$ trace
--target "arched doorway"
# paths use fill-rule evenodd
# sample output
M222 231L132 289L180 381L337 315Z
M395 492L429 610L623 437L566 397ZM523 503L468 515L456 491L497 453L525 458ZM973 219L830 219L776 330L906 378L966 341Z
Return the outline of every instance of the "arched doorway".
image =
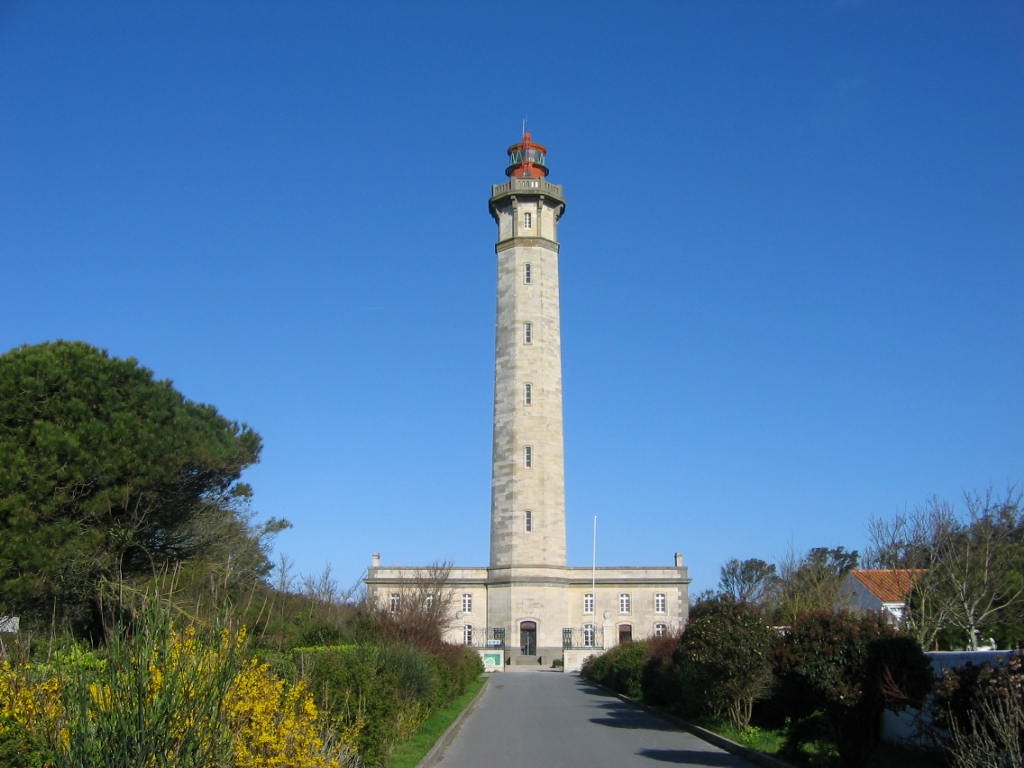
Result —
M619 634L619 644L628 643L632 641L632 626L629 624L622 624L618 626Z
M537 624L533 621L522 621L520 624L520 641L521 653L524 655L536 655Z

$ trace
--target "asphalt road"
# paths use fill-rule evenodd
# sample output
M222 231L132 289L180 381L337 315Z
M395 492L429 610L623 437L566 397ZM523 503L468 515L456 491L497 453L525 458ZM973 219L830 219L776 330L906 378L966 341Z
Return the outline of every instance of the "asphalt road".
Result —
M519 671L494 674L480 698L435 767L442 768L620 768L624 766L644 766L651 768L666 764L712 768L756 768L751 763L718 748L615 697L575 675L552 671Z

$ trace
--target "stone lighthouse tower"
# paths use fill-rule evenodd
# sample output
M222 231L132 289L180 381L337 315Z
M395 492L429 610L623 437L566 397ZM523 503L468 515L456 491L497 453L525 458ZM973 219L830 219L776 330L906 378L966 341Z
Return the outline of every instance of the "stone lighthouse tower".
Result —
M547 182L546 150L525 133L521 142L509 147L508 183L494 185L488 207L497 225L497 303L491 508L491 569L521 566L566 566L566 553L561 349L560 334L557 225L565 207L561 186Z
M507 182L493 186L488 208L497 225L497 299L492 467L489 624L507 627L507 636L518 639L525 653L534 653L533 647L560 647L560 634L565 613L566 549L565 501L557 225L565 207L562 187L547 181L546 149L524 132L522 140L508 148Z

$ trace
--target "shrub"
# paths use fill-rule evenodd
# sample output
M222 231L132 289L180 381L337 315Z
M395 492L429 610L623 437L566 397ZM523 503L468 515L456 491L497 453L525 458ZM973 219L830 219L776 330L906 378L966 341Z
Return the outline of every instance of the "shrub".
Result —
M31 730L19 722L0 718L0 764L8 768L48 768L54 765L55 753L37 730Z
M915 640L899 634L879 617L823 612L804 615L795 622L792 629L773 651L779 703L794 719L788 735L787 752L798 753L801 741L808 737L801 718L816 718L816 712L822 713L843 765L862 766L879 741L882 712L886 706L898 709L908 705L918 705L930 689L932 680L929 665Z
M609 661L606 654L588 656L581 666L580 674L587 679L597 683L603 683L609 665Z
M648 656L648 641L637 641L616 646L600 656L588 658L584 663L581 673L588 678L632 698L638 699L642 697L641 678Z
M444 662L439 658L408 645L395 644L382 647L381 652L379 674L392 683L400 698L407 701L415 701L422 705L424 715L447 702L454 684L450 670Z
M327 647L295 650L297 666L322 707L332 712L335 732L355 732L355 743L361 760L368 766L382 766L397 740L404 734L411 719L417 718L413 728L418 722L419 711L417 702L403 702L392 682L383 675L382 648L370 645Z
M753 703L767 691L772 673L770 654L775 635L759 612L747 604L730 601L705 602L700 613L690 619L673 656L674 669L679 681L681 704L684 711L694 714L706 714L716 717L726 716L736 728L742 730L749 725Z
M321 648L303 648L295 650L296 660L301 673L317 696L321 706L335 712L334 723L340 737L353 739L360 756L366 766L383 766L396 745L412 735L429 714L466 690L470 682L483 671L478 653L460 646L442 645L432 654L402 642L385 645L364 644Z
M679 681L675 673L672 657L679 640L679 635L664 635L666 636L648 639L648 657L641 674L641 688L643 699L652 704L663 706L674 705L679 699Z
M233 736L231 743L232 765L237 768L330 768L339 764L331 758L320 734L318 710L302 680L290 686L270 672L267 664L251 658L235 677L223 701ZM350 730L343 735L342 746L349 753L353 752L355 732Z
M244 631L224 631L211 636L191 625L176 629L166 616L152 610L133 624L133 634L117 633L100 661L73 655L64 669L56 656L43 671L28 665L15 668L7 663L0 665L0 755L10 751L15 739L24 742L17 760L1 763L28 767L62 765L78 768L222 768L341 768L344 745L332 746L323 737L323 720L304 684L290 686L271 672L268 665L246 658Z
M0 663L0 757L5 758L1 764L29 768L48 764L67 740L67 731L63 724L64 706L61 697L60 682L55 676L43 675L27 664L15 667L5 660Z
M1019 768L1024 765L1024 656L1017 654L1008 659L1005 666L997 667L989 665L976 666L971 664L945 671L937 687L934 705L936 725L943 729L953 768L980 768L984 766L997 765Z

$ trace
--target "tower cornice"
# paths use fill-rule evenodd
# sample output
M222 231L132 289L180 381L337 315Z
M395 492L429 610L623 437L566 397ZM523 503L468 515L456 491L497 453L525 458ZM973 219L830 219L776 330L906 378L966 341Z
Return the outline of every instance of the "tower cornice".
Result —
M514 237L496 243L494 252L499 253L510 248L517 247L534 247L538 246L547 248L558 253L560 246L558 242L546 238L538 237Z
M541 197L548 198L562 206L558 213L559 217L564 213L565 201L562 185L554 184L543 179L531 178L520 178L512 177L505 183L492 185L492 194L489 200L489 207L493 217L495 206L500 202L509 198L514 202L517 197Z

